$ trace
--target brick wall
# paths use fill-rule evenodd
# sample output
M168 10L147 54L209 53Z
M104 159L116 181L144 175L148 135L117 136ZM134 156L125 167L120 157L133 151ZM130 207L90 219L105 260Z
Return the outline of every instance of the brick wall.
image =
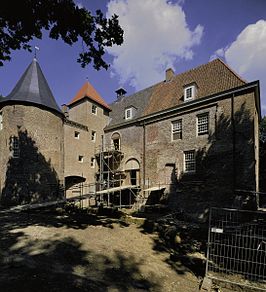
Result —
M0 132L0 146L1 150L0 155L1 179L0 185L2 193L1 200L2 204L15 204L51 200L58 196L56 190L58 182L63 182L63 124L62 117L58 114L34 106L24 105L7 105L2 108L3 118L3 128ZM12 136L17 138L19 145L19 158L12 158Z

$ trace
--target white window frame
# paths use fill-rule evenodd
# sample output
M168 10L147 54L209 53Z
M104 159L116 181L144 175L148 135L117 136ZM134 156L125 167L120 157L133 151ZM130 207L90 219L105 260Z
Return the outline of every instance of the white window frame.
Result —
M12 157L13 158L20 158L20 151L19 138L17 137L12 137L11 143Z
M133 115L133 111L132 108L129 108L125 109L125 120L129 120L132 119Z
M95 157L91 157L91 161L90 164L91 168L95 168Z
M196 171L196 155L195 150L190 150L188 151L184 151L184 172L187 173L195 173Z
M195 85L190 85L192 86L188 86L184 88L184 101L189 101L194 99L195 97L195 93L196 89ZM188 92L191 92L191 95L189 96L188 97Z
M78 161L79 163L83 163L84 159L84 156L82 155L78 155Z
M209 113L204 113L197 115L197 135L199 136L204 135L208 135L209 131Z
M97 106L94 104L92 104L91 113L95 115L97 115Z
M74 137L75 139L79 139L80 135L80 132L76 131L74 133Z
M92 142L96 142L96 131L92 130L91 133L91 140Z
M3 114L1 110L0 113L0 132L3 128Z
M172 122L172 141L181 140L182 138L182 119L178 119L178 120ZM179 137L175 138L174 137L175 134L179 134Z

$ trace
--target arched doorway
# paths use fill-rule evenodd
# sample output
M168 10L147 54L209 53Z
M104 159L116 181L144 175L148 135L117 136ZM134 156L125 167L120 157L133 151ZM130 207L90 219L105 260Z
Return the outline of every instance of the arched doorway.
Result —
M140 167L139 163L137 159L132 158L127 161L125 165L125 171L127 175L127 183L130 185L139 185L140 178L139 175L140 171Z

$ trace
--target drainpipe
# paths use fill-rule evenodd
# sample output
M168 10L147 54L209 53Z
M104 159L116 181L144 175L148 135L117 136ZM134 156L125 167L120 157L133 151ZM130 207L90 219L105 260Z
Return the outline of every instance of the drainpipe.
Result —
M235 95L233 92L231 99L231 114L232 132L232 145L233 143L232 151L233 169L233 191L235 191L236 187L236 158L235 160L236 144L235 127L234 107L234 99Z
M146 154L145 156L146 152L146 132L145 121L143 121L143 190L145 189L146 175Z

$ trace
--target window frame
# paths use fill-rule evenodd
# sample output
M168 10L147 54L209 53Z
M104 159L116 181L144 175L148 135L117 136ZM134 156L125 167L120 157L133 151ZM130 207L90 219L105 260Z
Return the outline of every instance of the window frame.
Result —
M133 115L133 111L132 107L130 108L126 108L125 111L125 120L129 120L132 119ZM126 114L129 113L129 116Z
M91 141L95 143L96 141L96 132L97 131L93 130L91 132Z
M95 157L91 157L90 163L90 167L93 168L95 168Z
M197 136L208 135L209 133L209 112L205 112L205 113L198 114L197 117ZM207 118L207 120L203 122L198 120L202 118ZM200 130L198 129L201 128ZM206 126L206 130L205 128ZM203 131L202 129L203 127Z
M20 147L19 138L14 136L11 139L11 152L12 158L16 159L20 158Z
M172 121L171 125L172 127L172 141L182 140L182 119L177 119L179 120ZM178 124L177 123L181 126L180 127L176 129L174 129L174 124ZM181 135L177 138L174 138L175 133L176 134L177 134Z
M187 150L189 151L184 151L183 156L184 154L184 165L183 170L184 168L184 173L195 173L196 171L196 151L194 150ZM188 155L193 155L192 158L188 157ZM191 167L192 165L192 169Z
M74 137L75 139L79 139L80 137L80 132L76 131L74 131Z
M184 89L184 101L189 101L194 99L195 97L196 86L194 85L189 85L191 86L186 86ZM187 91L190 91L191 89L191 97L190 95L188 98Z
M92 104L91 111L92 114L97 115L97 106L94 104Z

